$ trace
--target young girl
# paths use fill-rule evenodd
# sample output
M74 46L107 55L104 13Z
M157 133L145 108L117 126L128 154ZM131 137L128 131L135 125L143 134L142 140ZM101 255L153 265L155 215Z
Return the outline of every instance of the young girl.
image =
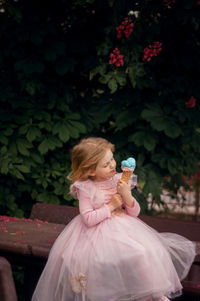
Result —
M141 208L131 193L131 186L120 179L121 175L116 173L116 163L113 157L114 146L103 138L86 138L72 149L72 172L69 177L72 183L71 188L71 194L79 200L79 206L80 214L73 219L65 228L52 247L47 264L41 276L31 301L120 301L124 300L151 301L161 301L168 300L181 294L182 287L180 282L187 274L195 256L195 245L181 236L170 233L164 233L160 234L137 218ZM129 182L136 183L136 176Z

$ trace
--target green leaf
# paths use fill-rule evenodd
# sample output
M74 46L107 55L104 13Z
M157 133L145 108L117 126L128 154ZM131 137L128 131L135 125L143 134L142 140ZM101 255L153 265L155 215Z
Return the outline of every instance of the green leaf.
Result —
M173 158L168 159L168 163L167 161L169 172L172 174L177 174L178 172L178 167L177 160Z
M169 121L168 125L165 129L165 131L166 135L174 139L175 138L176 138L182 134L182 130L180 126L176 124L172 121Z
M27 74L38 73L42 73L44 71L44 67L43 63L38 60L34 59L24 59L26 60L18 61L14 66L16 71L22 71Z
M79 113L69 112L68 112L66 120L80 120L80 114Z
M57 137L53 136L50 136L48 139L51 146L51 148L49 149L53 150L57 147L62 147L63 143L62 145L62 141L60 141Z
M45 138L39 145L38 148L39 152L44 155L44 154L48 152L49 148L48 139Z
M133 116L133 112L129 109L128 109L124 111L122 110L123 111L118 111L118 114L116 116L116 125L119 130L120 130L129 126L135 121L135 116Z
M35 117L37 121L38 120L49 122L51 121L51 116L50 112L43 111L39 111L35 113Z
M32 96L36 93L36 90L37 88L33 82L27 82L25 85L25 89L28 93L29 94Z
M44 189L46 189L48 187L48 183L44 178L41 184Z
M107 65L103 64L96 67L96 68L90 71L90 75L89 79L92 80L95 75L100 74L102 76L105 74L106 70L106 66Z
M59 137L61 141L66 142L68 141L70 137L70 132L69 134L68 127L64 124L63 123L60 127L59 132Z
M32 146L24 139L19 139L15 142L17 142L17 148L19 152L20 153L25 156L30 156L30 153L28 149L29 148Z
M176 138L182 134L182 131L180 126L176 124L173 120L173 117L166 116L159 106L157 105L155 105L148 109L143 110L141 114L143 118L150 122L152 127L158 131L164 131L166 135L170 137L171 138Z
M116 75L115 78L118 84L122 87L126 85L126 80L125 76L120 76Z
M64 185L58 182L55 182L54 187L55 187L54 191L56 195L62 195L64 193L65 189Z
M62 60L57 63L56 62L55 68L56 72L60 75L64 75L69 72L73 72L76 64L76 61L74 59L66 58Z
M44 158L40 155L32 152L31 155L31 156L34 161L35 162L40 164L44 163Z
M111 91L111 94L115 93L117 90L118 86L117 82L115 78L111 78L108 82L108 86Z
M144 154L140 153L139 154L137 158L137 166L139 166L139 167L143 165L144 163L145 158Z
M59 198L55 195L51 193L49 193L45 191L46 192L43 192L37 195L37 198L39 202L44 203L50 203L59 204Z
M67 128L67 131L71 137L76 138L78 138L81 132L82 133L86 133L86 129L85 125L80 122L71 120L68 120L65 124Z
M11 174L17 178L17 179L24 180L24 177L20 171L16 169L13 169L11 172Z
M134 142L137 146L143 146L149 151L155 150L154 149L156 145L156 139L152 134L147 131L139 131L133 134L128 137L128 141Z
M53 128L53 134L58 134L61 141L66 142L68 141L70 137L70 133L68 128L64 123L59 121L59 122L56 123Z
M145 148L149 151L153 151L154 150L156 145L156 141L155 137L148 135L146 135L144 140L144 144Z
M143 65L138 63L137 65L135 62L134 66L129 67L128 70L128 75L130 80L133 87L134 88L135 88L137 83L137 79L143 77L145 74Z
M108 40L106 40L106 41L100 44L97 48L97 55L100 56L104 56L108 54L112 45L112 42Z
M78 138L79 136L79 132L77 128L73 126L74 125L70 122L66 124L69 134L70 132L70 137L74 138Z
M46 191L42 193L39 193L37 196L37 200L42 203L44 203L48 202L49 203L48 197L48 193Z
M144 145L143 144L145 137L144 131L139 131L135 133L128 136L128 140L129 142L133 142L138 146Z
M29 142L31 142L35 140L37 138L35 137L40 137L41 135L41 134L40 130L34 127L30 127L28 131L27 132L26 137Z
M28 130L30 125L28 124L24 124L23 126L19 127L19 130L18 131L20 135L22 135L26 134Z
M20 171L24 173L29 173L30 171L30 167L29 166L21 165L16 165L16 168Z
M59 204L59 199L56 195L52 194L51 193L48 197L48 202L54 204Z
M9 151L12 155L13 156L17 156L18 151L17 150L17 146L15 142L12 142L8 145Z
M165 117L162 115L164 115L163 111L161 109L158 105L155 105L148 109L144 109L141 114L142 118L146 119L147 121L152 122L156 119L159 119Z
M79 132L80 133L86 133L86 128L84 124L80 122L71 120L70 123L72 126L76 128Z
M137 83L136 80L136 74L134 68L129 68L129 73L128 71L129 78L131 82L133 88L135 88Z
M49 136L49 137L44 139L40 144L38 147L38 149L41 154L45 154L46 153L50 150L54 150L56 147L60 147L62 146L62 142L58 140L59 139L53 136Z
M8 151L6 146L2 146L4 147L1 147L0 152L3 156L4 155L6 154L6 156Z
M8 143L8 141L7 137L4 136L3 133L0 133L0 142L5 145L9 144Z
M6 128L4 132L5 136L11 136L13 133L13 129L11 127L7 127L9 128Z
M153 153L152 156L152 161L159 164L162 169L167 168L167 156L165 154L161 153L156 153L158 154Z
M147 175L145 183L143 190L143 192L147 194L151 193L155 196L160 197L160 196L162 192L161 187L162 189L161 182L162 178L153 170L152 171L150 166L146 169Z
M107 84L109 82L113 75L113 73L110 73L102 75L99 79L99 82L103 84Z
M2 174L8 174L9 170L9 165L10 161L7 157L7 159L4 158L3 160L0 160L0 169Z
M48 122L41 122L38 124L39 128L44 129L45 129L49 132L51 132L52 127L50 123Z

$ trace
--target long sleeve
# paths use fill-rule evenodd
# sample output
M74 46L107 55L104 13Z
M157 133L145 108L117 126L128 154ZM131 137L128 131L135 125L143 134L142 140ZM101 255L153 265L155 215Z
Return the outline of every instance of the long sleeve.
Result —
M128 207L130 206L126 205L125 201L124 203L126 210L127 214L133 217L137 217L139 215L140 211L140 206L136 199L134 198L133 197L134 201L134 206L132 207Z
M104 220L111 217L111 213L109 207L105 204L103 204L100 208L96 209L93 208L90 201L90 195L85 192L81 190L78 190L77 195L79 202L79 206L80 214L82 217L84 223L89 227L91 227L98 224L99 223Z

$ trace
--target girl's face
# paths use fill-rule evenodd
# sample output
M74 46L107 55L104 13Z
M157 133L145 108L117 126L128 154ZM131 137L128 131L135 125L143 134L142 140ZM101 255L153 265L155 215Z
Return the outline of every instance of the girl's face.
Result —
M116 172L116 162L113 156L113 154L111 150L109 149L107 149L105 154L103 158L98 162L96 169L91 175L95 181L103 181L109 179L114 176L114 175Z

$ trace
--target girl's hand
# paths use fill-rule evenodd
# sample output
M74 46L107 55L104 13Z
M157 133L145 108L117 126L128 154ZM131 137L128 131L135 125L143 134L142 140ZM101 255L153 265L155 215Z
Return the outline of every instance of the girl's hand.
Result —
M124 199L126 195L130 195L131 193L130 185L125 182L121 180L119 180L117 186L117 191Z
M125 182L121 180L119 180L117 186L117 191L122 197L126 203L129 207L133 207L134 203L134 199L131 193L131 190L130 185Z
M122 203L122 197L118 194L114 194L116 195L113 195L111 200L109 204L108 203L108 207L109 207L111 212L118 208L122 205L123 201Z

